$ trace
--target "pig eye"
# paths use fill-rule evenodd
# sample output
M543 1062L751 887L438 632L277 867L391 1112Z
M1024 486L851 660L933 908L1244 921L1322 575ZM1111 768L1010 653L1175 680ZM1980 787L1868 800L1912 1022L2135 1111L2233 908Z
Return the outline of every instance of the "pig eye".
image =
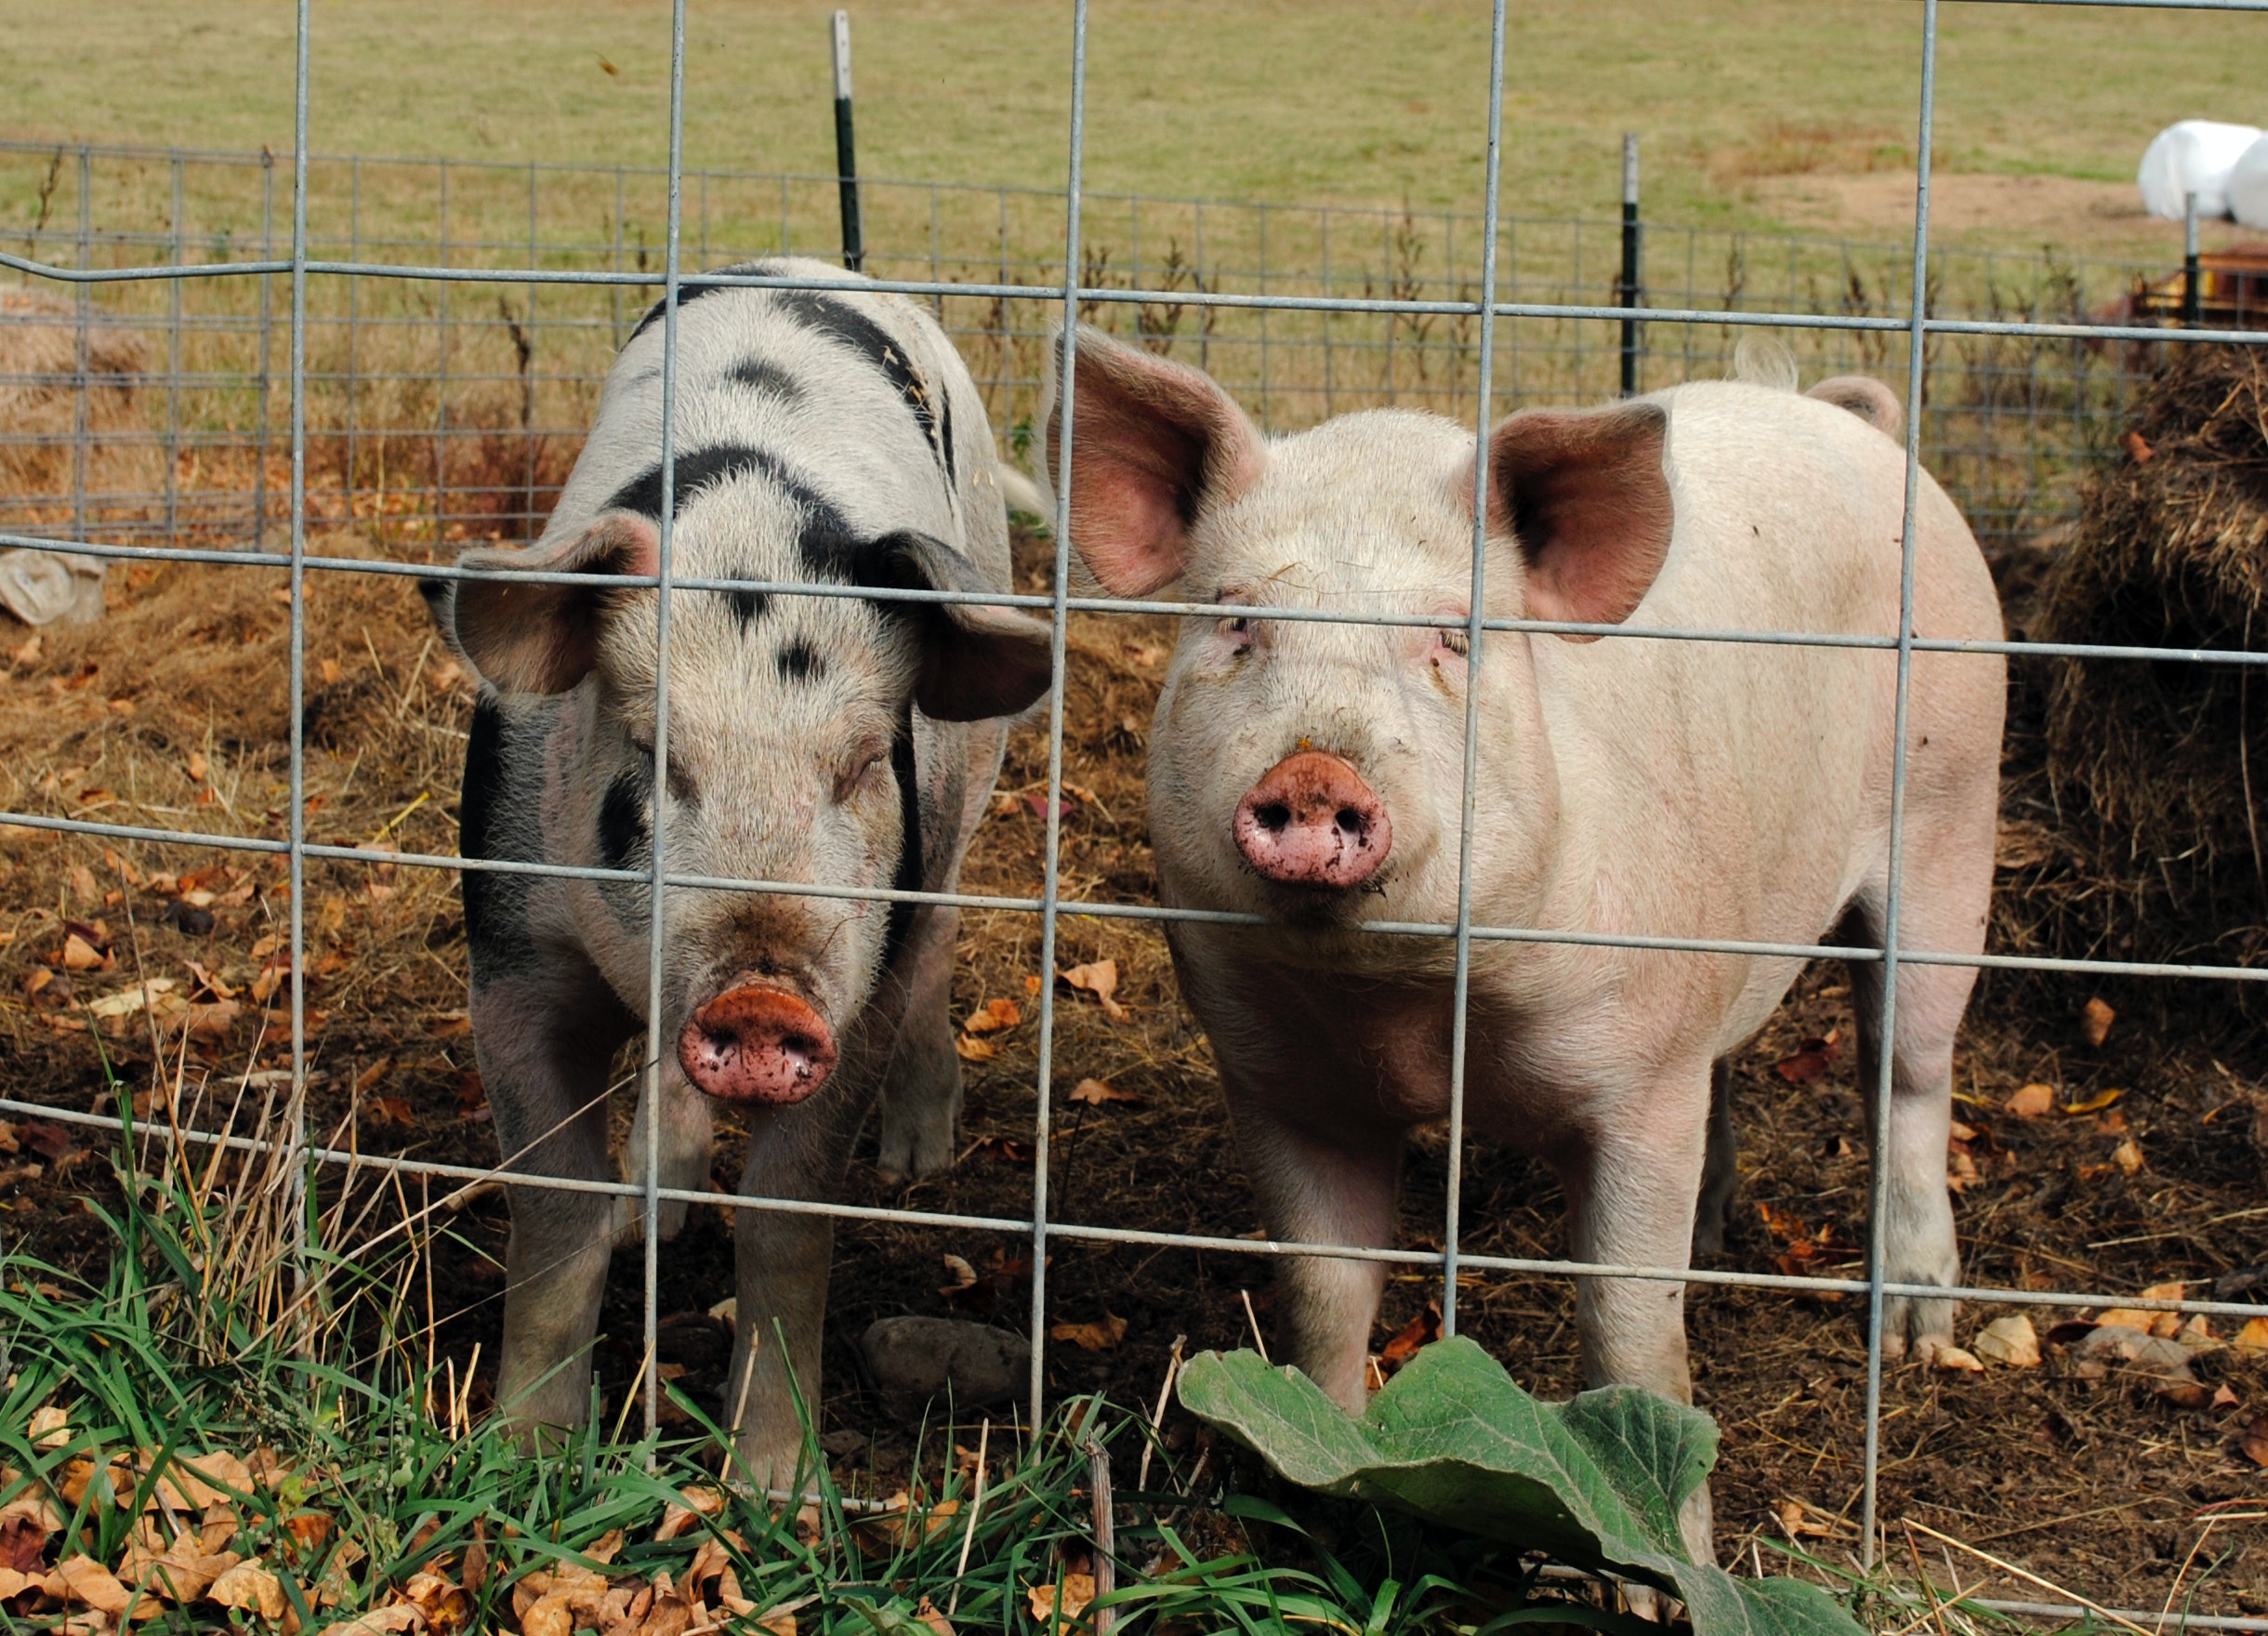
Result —
M1457 657L1468 657L1470 650L1470 633L1464 630L1444 628L1437 631L1440 646Z
M666 781L671 798L682 803L691 803L696 800L698 793L695 784L673 752L668 759ZM652 741L632 737L632 746L651 768L654 751Z
M860 749L848 768L837 776L833 796L837 805L847 801L877 773L888 758L890 751L888 745L872 742Z

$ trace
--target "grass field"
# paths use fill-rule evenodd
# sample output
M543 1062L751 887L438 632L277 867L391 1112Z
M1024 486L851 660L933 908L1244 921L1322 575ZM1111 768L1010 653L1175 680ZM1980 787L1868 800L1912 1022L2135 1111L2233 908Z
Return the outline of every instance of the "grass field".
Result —
M1623 130L1644 139L1649 214L1666 220L1763 226L1802 211L1771 178L1871 173L1911 166L1920 7L1875 0L1714 0L1683 6L1625 0L1537 0L1513 7L1508 48L1506 207L1526 214L1612 211ZM1087 176L1094 188L1213 197L1470 206L1480 194L1489 15L1486 6L1281 0L1230 6L1152 0L1092 7ZM657 0L453 5L442 0L329 0L314 8L312 148L323 152L655 164L666 154L669 7ZM2126 183L2150 134L2179 116L2257 117L2268 35L2253 18L1960 4L1943 13L1937 160L1946 171ZM292 142L293 8L275 0L0 0L0 56L12 65L4 135L285 152ZM1065 176L1070 7L1056 0L931 0L854 8L862 164L872 175L1056 188ZM690 7L685 148L692 165L824 172L833 165L824 4L695 4ZM1960 231L2074 246L2109 234L2178 244L2178 231L2050 207Z

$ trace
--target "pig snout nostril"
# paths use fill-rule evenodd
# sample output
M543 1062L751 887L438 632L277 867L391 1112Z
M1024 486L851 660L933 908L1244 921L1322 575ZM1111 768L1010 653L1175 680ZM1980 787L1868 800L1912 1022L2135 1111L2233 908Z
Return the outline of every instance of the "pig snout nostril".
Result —
M1328 753L1303 750L1277 763L1245 795L1233 822L1233 839L1247 864L1262 877L1291 886L1341 890L1362 884L1384 860L1391 843L1391 826L1384 806L1351 762Z
M794 1103L820 1088L836 1064L837 1049L825 1021L806 1001L783 988L760 981L741 983L705 1004L689 1019L679 1041L679 1062L689 1080L703 1092L726 1100L774 1103Z

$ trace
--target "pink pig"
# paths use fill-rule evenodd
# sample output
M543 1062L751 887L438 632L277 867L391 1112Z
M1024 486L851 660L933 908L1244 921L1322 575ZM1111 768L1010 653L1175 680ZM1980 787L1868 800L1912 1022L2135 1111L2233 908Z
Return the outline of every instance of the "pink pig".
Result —
M1894 652L1494 632L1472 666L1464 629L1271 620L1271 608L1466 617L1470 603L1474 442L1470 430L1430 414L1375 410L1272 441L1205 375L1081 329L1070 480L1072 545L1107 592L1217 604L1218 615L1184 619L1152 732L1148 784L1153 844L1168 904L1266 916L1266 929L1177 923L1169 934L1184 996L1211 1039L1239 1141L1272 1236L1312 1243L1390 1246L1404 1132L1449 1114L1453 943L1358 930L1361 922L1456 919L1467 686L1480 678L1471 912L1475 926L1760 943L1880 944L1891 879ZM1895 636L1905 471L1896 401L1876 381L1844 376L1804 394L1740 381L1699 382L1603 408L1516 413L1489 437L1486 615L1649 627ZM1476 939L1471 951L1465 1116L1473 1133L1545 1157L1565 1187L1573 1259L1675 1268L1719 1244L1735 1174L1724 1063L1770 1018L1802 965L1800 958ZM1982 947L1994 851L2005 665L1999 656L1922 653L1913 657L1900 946L1967 954ZM1886 1269L1892 1281L1953 1286L1958 1267L1945 1174L1952 1046L1974 973L1962 966L1901 966L1892 1050ZM1363 1407L1365 1359L1385 1273L1378 1262L1297 1257L1280 1264L1282 1350L1351 1412ZM1681 1284L1591 1277L1577 1297L1586 1376L1691 1400ZM1999 640L1998 598L1975 541L1953 504L1926 474L1918 489L1916 627L1923 638ZM1952 1339L1951 1300L1894 1298L1886 1304L1885 1352L1928 1356ZM1883 967L1851 967L1864 1036L1879 1017ZM1690 1542L1708 1549L1707 1491L1684 1518ZM1047 415L1050 471L1061 472L1061 403Z

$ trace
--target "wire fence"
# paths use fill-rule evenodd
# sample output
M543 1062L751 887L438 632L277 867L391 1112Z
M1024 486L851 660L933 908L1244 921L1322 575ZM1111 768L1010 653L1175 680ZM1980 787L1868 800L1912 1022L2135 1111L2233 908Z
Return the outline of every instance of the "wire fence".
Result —
M1897 930L1913 656L1950 652L2261 666L2262 653L1927 640L1915 632L1915 482L1926 458L1987 535L2028 532L2067 514L2074 475L2098 453L2144 350L2176 337L2104 314L2137 270L1964 255L1932 248L1928 233L1938 4L1923 0L1916 235L1909 251L1652 228L1646 240L1644 385L1716 373L1738 331L1775 330L1811 370L1863 364L1904 376L1907 478L1901 622L1894 637L1740 629L1693 631L1486 617L1483 495L1476 491L1470 617L1270 609L1269 617L1460 627L1470 644L1457 915L1452 923L1368 922L1377 937L1448 939L1454 949L1449 1210L1440 1251L1161 1234L1055 1220L1048 1197L1055 985L1041 983L1034 1194L1028 1220L667 1189L650 1143L644 1177L621 1183L541 1176L503 1156L515 1185L620 1195L643 1216L647 1355L655 1340L658 1216L665 1201L1023 1234L1031 1244L1031 1423L1043 1412L1050 1241L1173 1246L1236 1256L1345 1258L1438 1273L1443 1333L1456 1332L1460 1271L1716 1284L1864 1297L1868 1308L1862 1552L1876 1550L1884 1300L1898 1295L2253 1317L2256 1306L2097 1290L1905 1286L1885 1275L1879 1181L1864 1278L1815 1277L1465 1254L1457 1229L1468 987L1476 943L1556 943L1869 962L1883 971L1872 1152L1883 1161L1899 970L1930 964L2261 982L2263 969L2026 957L1906 946ZM24 332L61 327L73 353L64 426L7 432L7 455L69 477L11 495L1 541L88 560L156 559L287 569L291 614L289 826L282 838L7 811L0 822L105 838L277 855L287 864L290 968L304 969L308 862L371 864L369 851L309 839L302 706L309 574L468 575L430 559L458 539L532 536L571 457L607 359L658 285L673 379L677 307L692 272L749 253L827 247L836 179L689 172L682 164L684 4L675 7L669 165L658 172L319 159L308 152L310 7L300 0L295 151L278 157L16 145L0 152L11 267L41 293L7 314ZM1082 188L1087 5L1075 0L1066 193L867 183L867 268L885 286L934 302L1014 439L1026 439L1048 322L1082 315L1207 367L1277 429L1377 402L1428 404L1486 430L1514 402L1611 395L1617 378L1619 239L1598 223L1525 221L1498 214L1505 7L1494 10L1486 194L1477 214L1319 210L1088 195ZM1881 651L1898 666L1888 924L1880 947L1563 932L1474 923L1470 880L1481 637L1499 630ZM1066 620L1075 611L1211 615L1210 606L1073 594L1067 507L1078 482L1075 394L1066 394L1069 465L1058 503L1053 583L1044 596L906 591L676 577L665 506L657 574L550 579L656 589L665 664L673 598L727 590L1025 607L1047 614L1053 636L1043 877L1035 894L938 893L671 874L656 805L650 870L574 867L387 852L394 866L549 876L644 886L659 928L669 887L940 904L1035 915L1044 972L1064 917L1263 925L1253 915L1066 897L1061 879ZM310 1141L305 996L290 983L290 1097L257 1138L185 1129L179 1140L280 1154L291 1175L349 1164L476 1185L498 1169L372 1156ZM89 384L100 339L132 338L117 375L165 409L163 427L103 422ZM648 1034L640 1096L651 1129L660 1091L663 936L649 940ZM318 553L314 530L365 527L388 551L377 560ZM116 1118L6 1099L0 1109L116 1128ZM752 287L851 288L850 281L732 275ZM415 231L364 230L376 197ZM2195 329L2179 339L2253 343L2253 331ZM656 764L667 755L667 690L657 696ZM1077 332L1064 327L1060 363L1069 381ZM2265 1619L2213 1619L2215 1627L2268 1630ZM664 413L664 493L675 452Z
M356 525L389 546L534 537L574 456L614 351L660 288L668 177L658 168L315 156L309 165L311 257L497 273L476 284L413 284L376 274L324 279L310 286L306 335L310 502L318 526ZM1269 430L1294 430L1350 410L1396 404L1459 414L1477 382L1480 216L1454 210L1306 206L1090 194L1080 263L1082 316L1215 374ZM102 286L97 298L0 307L0 398L20 407L0 437L0 530L266 547L284 525L280 327L272 274ZM2154 363L2154 347L2071 336L1934 336L1922 451L1989 548L2067 518L2078 470L2107 454L2131 386ZM79 269L227 268L232 257L277 254L277 160L270 155L0 141L0 234L27 259ZM1047 323L1035 302L961 287L1061 285L1061 192L870 179L860 181L874 275L921 283L983 389L994 420L1022 450L1036 405ZM1633 247L1642 307L1892 318L1909 304L1910 257L1896 245L1642 222ZM2123 314L2161 269L2133 262L1941 249L1929 274L1932 312L2087 324ZM699 269L835 246L836 178L699 169L686 174L686 258ZM1620 220L1507 217L1498 225L1503 298L1550 305L1614 305L1627 286ZM1620 389L1620 339L1599 323L1560 315L1504 326L1495 378L1504 406L1598 400ZM1736 336L1729 326L1654 318L1639 328L1638 388L1726 372ZM1789 336L1806 375L1895 366L1898 333L1826 329ZM512 282L512 268L613 275L607 284ZM1207 304L1207 295L1270 297L1262 309ZM1317 311L1304 297L1353 304Z

